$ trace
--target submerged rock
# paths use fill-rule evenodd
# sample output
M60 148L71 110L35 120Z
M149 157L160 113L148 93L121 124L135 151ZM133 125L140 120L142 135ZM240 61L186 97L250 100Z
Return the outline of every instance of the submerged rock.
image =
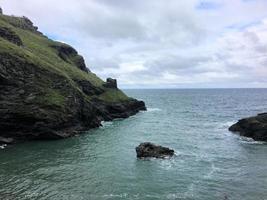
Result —
M261 141L267 141L267 113L261 113L256 116L245 118L240 120L236 123L229 127L229 130L233 132L237 132L242 136L253 138L254 140Z
M144 142L146 143L142 143L137 147L136 148L137 157L140 158L150 157L161 158L170 157L174 155L174 150L170 149L169 148L157 145L154 144L149 142Z

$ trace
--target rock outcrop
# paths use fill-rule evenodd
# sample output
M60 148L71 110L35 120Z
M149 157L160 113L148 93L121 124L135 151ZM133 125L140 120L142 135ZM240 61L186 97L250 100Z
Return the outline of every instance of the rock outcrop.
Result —
M104 87L109 88L117 89L117 80L116 79L108 78L107 79L105 83L104 82Z
M74 80L82 91L87 95L99 95L105 92L105 90L100 87L94 86L90 81L84 80Z
M137 158L144 158L148 157L163 158L170 157L174 155L174 150L170 149L166 147L159 146L149 142L144 142L146 143L141 143L136 149Z
M88 72L89 70L86 66L83 57L79 55L77 51L72 47L66 44L61 43L58 43L51 45L51 47L56 49L57 51L58 56L66 62L75 66L83 71Z
M242 136L253 138L254 140L261 141L267 141L267 113L262 113L252 117L242 119L240 120L235 124L230 127L229 130L233 132L237 132Z
M9 28L5 27L0 27L0 37L2 37L2 38L7 40L12 43L17 44L15 45L21 46L23 45L21 40L19 36L13 31Z
M114 87L105 87L105 82L88 70L83 59L74 48L66 44L53 41L49 39L41 33L37 29L28 18L0 15L0 126L0 143L4 142L8 143L26 140L55 139L70 137L84 130L101 126L101 121L106 120L112 120L116 118L125 118L137 113L139 110L146 110L144 102L128 97L112 83Z

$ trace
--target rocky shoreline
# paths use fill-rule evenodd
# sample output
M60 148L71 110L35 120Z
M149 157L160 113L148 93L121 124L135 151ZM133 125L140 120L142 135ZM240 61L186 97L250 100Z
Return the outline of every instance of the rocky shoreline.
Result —
M99 115L96 114L94 120L83 121L80 117L69 122L69 124L58 125L58 127L54 126L50 126L41 121L37 122L32 126L28 126L23 124L19 121L15 121L5 126L6 129L0 134L0 144L11 144L24 141L31 140L50 140L61 139L71 137L89 129L100 127L102 121L111 121L115 119L122 118L127 118L134 115L140 111L145 111L146 109L144 102L135 100L114 104L106 105L102 104L101 112L99 109Z
M38 31L38 27L34 26L32 22L26 17L17 17L0 14L0 114L0 144L14 143L27 140L45 140L58 139L70 137L82 131L101 126L101 121L109 121L118 118L126 118L142 110L146 110L145 103L129 97L122 92L117 86L117 79L108 78L105 82L99 78L87 68L83 57L79 55L75 49L69 45L51 40Z
M267 113L261 113L256 116L245 118L240 120L236 123L229 127L229 131L238 133L242 136L249 137L257 141L266 141L267 143Z

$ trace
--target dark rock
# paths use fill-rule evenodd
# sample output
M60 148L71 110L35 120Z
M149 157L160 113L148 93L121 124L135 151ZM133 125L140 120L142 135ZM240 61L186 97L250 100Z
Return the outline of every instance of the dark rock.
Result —
M99 95L103 93L104 91L104 90L100 88L95 86L88 81L86 80L75 80L75 81L82 90L86 95Z
M117 89L117 80L116 79L108 78L107 79L105 84L104 82L104 87L109 88Z
M26 30L30 31L39 35L42 35L42 33L38 31L38 27L33 25L33 22L28 18L24 16L22 17L13 17L15 16L11 17L14 18L8 22L15 27Z
M127 118L139 112L140 111L146 111L146 107L144 102L143 101L139 101L135 99L127 100L129 101L117 102L109 102L109 103L101 101L98 99L93 99L94 105L100 110L104 111L104 120L108 120L107 121L118 118Z
M0 14L3 14L3 11L1 7L0 8Z
M166 147L159 146L149 142L144 142L146 143L142 143L137 147L136 148L137 157L140 158L150 157L161 158L170 157L174 155L174 150L170 149Z
M28 63L14 56L0 53L0 131L0 136L6 136L11 137L17 140L40 140L57 139L69 137L77 134L77 132L100 126L102 120L112 120L116 118L125 118L137 113L138 111L146 109L144 102L131 99L120 102L106 102L96 98L89 101L85 96L97 95L103 92L101 87L95 87L87 81L82 81L74 80L84 93L82 93L72 86L72 82L66 81L65 77L40 68L30 63ZM43 85L54 90L52 94L57 93L56 97L62 97L62 103L50 102L53 96L46 100L47 91L43 89Z
M45 126L40 126L40 123L38 126L36 125L35 124L36 128L35 130L34 128L34 133L33 137L32 135L33 139L44 140L52 140L61 139L66 137L68 137L60 134L60 133Z
M85 64L85 62L82 56L80 56L76 50L72 47L66 44L61 43L57 43L57 45L52 45L51 47L57 50L58 54L59 57L66 62L70 64L72 64L83 71L87 72L89 71Z
M235 124L233 124L230 128L229 126L229 130L233 132L237 132L242 136L253 138L254 140L261 141L267 141L267 113L261 113L256 116L251 117L242 119L240 120Z
M23 19L25 23L24 28L27 29L34 29L32 30L37 31L38 29L38 27L33 25L33 22L28 18L24 16L23 15Z
M8 40L8 41L13 43L19 46L22 46L23 44L19 36L13 31L9 28L5 27L0 27L0 37L1 37L6 40Z

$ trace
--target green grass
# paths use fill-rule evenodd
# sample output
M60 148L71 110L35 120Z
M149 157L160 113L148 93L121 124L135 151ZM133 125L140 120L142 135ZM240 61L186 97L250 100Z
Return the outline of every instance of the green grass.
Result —
M98 97L102 100L109 102L124 101L129 99L123 92L119 90L109 89L102 86L104 82L93 73L87 73L79 69L70 62L66 62L58 56L58 53L56 49L51 46L55 45L67 45L62 43L53 41L42 35L33 31L21 28L25 22L23 18L3 15L0 15L0 26L9 28L13 30L21 39L23 43L22 48L0 37L0 52L5 53L11 54L11 55L24 60L28 63L38 67L43 68L51 72L59 75L66 78L70 83L74 87L81 92L74 80L87 80L96 87L100 87L106 91ZM48 104L52 104L59 105L64 103L62 96L60 93L50 90L44 98L44 102ZM75 58L69 58L71 60Z
M111 89L107 89L104 93L99 96L100 99L104 101L109 102L124 101L129 100L129 97L124 94L121 90Z
M68 63L64 62L57 54L56 50L51 47L52 45L59 44L58 42L55 42L49 39L44 36L40 35L28 30L25 30L11 25L14 24L19 24L23 23L23 19L19 18L2 15L0 18L0 26L4 26L10 28L17 33L21 39L24 45L24 49L33 54L43 61L47 65L41 65L44 67L55 69L55 71L64 74L72 79L82 80L86 80L90 81L93 85L98 86L102 85L103 81L94 74L92 73L86 73ZM65 45L62 42L61 45ZM22 49L17 49L20 51Z
M5 15L1 15L0 18L1 16L1 21L2 21L6 23L16 27L23 27L25 24L25 19L22 17L18 17Z
M64 109L65 103L65 96L64 96L59 92L55 90L50 90L52 89L48 90L47 90L45 95L42 96L37 98L37 100L36 100L39 104L47 106L54 106L52 107L56 106L62 109Z

